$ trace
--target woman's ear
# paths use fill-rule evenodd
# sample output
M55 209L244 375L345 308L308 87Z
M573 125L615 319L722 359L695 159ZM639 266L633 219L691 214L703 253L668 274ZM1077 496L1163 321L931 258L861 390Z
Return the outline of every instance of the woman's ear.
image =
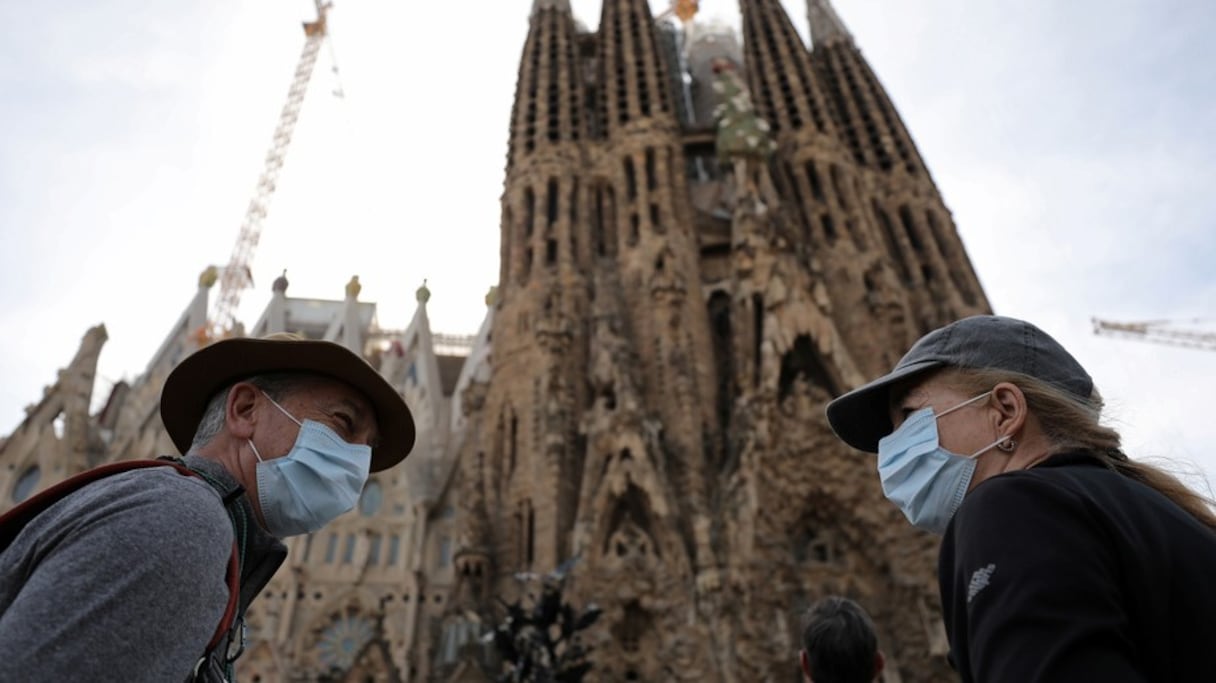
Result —
M992 392L992 405L997 409L993 417L997 435L1012 437L1022 429L1028 416L1028 409L1025 396L1020 388L1010 382L1001 382L995 386Z
M229 392L225 408L225 426L228 433L235 438L242 440L251 438L256 424L257 408L259 396L259 391L253 384L246 382L238 382L232 386Z

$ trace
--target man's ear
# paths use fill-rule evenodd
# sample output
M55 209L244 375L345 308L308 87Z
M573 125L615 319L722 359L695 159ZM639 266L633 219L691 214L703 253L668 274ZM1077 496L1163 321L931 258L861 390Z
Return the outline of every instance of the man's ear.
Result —
M883 672L885 665L885 658L881 651L877 651L875 657L875 662L873 678L877 681Z
M809 656L806 650L800 650L800 666L804 676L804 680L808 683L813 683L812 677L810 671Z
M225 429L233 437L242 440L251 438L256 424L257 408L261 392L252 384L247 382L238 382L231 387L227 399L225 409Z
M1028 414L1028 409L1024 393L1020 388L1010 382L1001 382L994 387L992 393L993 403L997 410L995 418L995 426L998 434L1011 436L1016 434L1024 427Z

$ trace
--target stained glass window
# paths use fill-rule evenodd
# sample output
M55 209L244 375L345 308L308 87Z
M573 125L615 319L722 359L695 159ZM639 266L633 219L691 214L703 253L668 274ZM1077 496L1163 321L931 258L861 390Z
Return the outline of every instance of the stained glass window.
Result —
M40 467L35 464L27 468L18 479L13 489L12 496L13 502L20 503L32 493L38 484L40 477Z
M338 619L325 629L318 642L320 660L327 668L345 671L350 669L366 646L374 638L374 630L370 620L356 615L348 615Z
M399 535L395 534L390 538L389 555L387 563L389 565L394 565L397 563L400 550L401 539Z
M451 542L449 538L445 536L440 539L439 548L439 556L438 560L440 568L445 568L449 566L451 562Z
M330 564L334 562L335 560L338 538L337 533L330 533L328 538L325 556L325 563Z
M370 539L370 545L367 563L370 567L378 564L380 559L381 543L381 536L377 535L372 535Z

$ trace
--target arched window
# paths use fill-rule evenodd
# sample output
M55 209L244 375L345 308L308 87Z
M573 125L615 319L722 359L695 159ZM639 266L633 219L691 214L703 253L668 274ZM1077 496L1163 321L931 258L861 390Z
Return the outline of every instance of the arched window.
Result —
M784 400L789 394L795 380L800 377L814 386L822 389L832 395L838 393L810 337L806 334L797 336L793 347L782 356L779 380L779 399Z
M362 515L370 517L376 514L379 510L383 501L383 490L378 480L371 480L365 486L360 501L359 508Z
M716 407L719 423L724 431L729 429L733 403L736 394L735 377L734 331L731 314L731 298L725 291L717 291L710 298L708 304L708 314L710 321L715 374L717 379Z
M637 195L637 186L634 165L632 157L627 156L624 160L624 167L627 195L627 199L632 200L636 199Z
M530 187L525 189L524 202L525 211L523 221L523 233L525 237L530 237L533 231L535 215L535 196L533 191Z
M547 210L546 214L547 218L547 225L551 227L558 222L559 206L558 183L555 178L550 178L548 182L547 191Z
M12 499L14 503L19 503L26 499L34 491L38 484L40 479L40 467L36 464L30 466L20 475L15 484L12 493Z

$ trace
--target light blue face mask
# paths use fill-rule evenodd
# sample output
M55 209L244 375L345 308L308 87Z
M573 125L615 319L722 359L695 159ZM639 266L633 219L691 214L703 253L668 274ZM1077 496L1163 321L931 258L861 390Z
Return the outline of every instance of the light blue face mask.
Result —
M964 499L976 467L976 457L1011 438L1006 436L968 456L953 453L940 446L936 420L952 412L990 396L990 390L936 415L931 406L915 411L892 433L879 441L878 456L878 469L885 496L899 507L909 521L918 528L941 535Z
M354 507L370 472L371 450L370 446L347 443L328 427L310 419L302 423L267 395L269 401L300 427L295 444L286 456L263 461L251 439L250 445L259 461L256 468L258 496L267 532L279 538L313 532Z

